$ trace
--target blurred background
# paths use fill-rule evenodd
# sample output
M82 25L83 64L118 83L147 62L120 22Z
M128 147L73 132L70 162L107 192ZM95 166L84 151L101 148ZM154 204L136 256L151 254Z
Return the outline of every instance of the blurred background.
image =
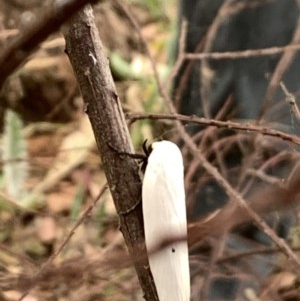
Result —
M118 218L110 194L106 191L57 256L55 252L84 212L91 206L106 181L90 125L70 63L65 53L65 42L61 33L55 33L40 45L39 49L7 80L0 94L1 147L0 196L0 300L17 301L27 289L32 288L23 301L101 300L144 300L133 268L121 268L115 263L126 254L126 247L118 227ZM138 23L156 64L160 79L171 96L178 113L235 122L245 125L251 123L293 135L299 133L299 122L286 99L289 92L297 101L300 85L300 60L296 51L276 52L273 48L299 43L299 3L295 0L184 0L124 0ZM252 224L247 224L221 237L214 237L191 249L192 300L299 300L299 279L292 270L289 261L275 250L272 241L260 230ZM185 124L185 128L204 156L246 200L259 190L286 182L299 159L298 147L282 139L239 131ZM108 55L112 72L124 112L159 113L169 112L158 90L149 59L137 33L120 5L114 1L104 1L93 8L100 35ZM193 222L216 211L228 202L228 196L220 184L208 174L191 154L171 122L144 119L130 125L130 133L135 148L139 151L144 140L172 139L180 145L185 159L185 181L189 222ZM43 15L52 1L28 0L0 1L0 50L29 24ZM269 225L297 251L299 239L297 200L290 203L280 200L278 208L270 201L270 214L265 218ZM182 55L180 48L187 53L228 52L272 48L268 55L256 54L248 58L235 56L219 59L184 60L179 69L174 69ZM42 265L54 254L56 259L35 278ZM186 28L182 24L183 20L187 21ZM179 47L180 33L183 37Z

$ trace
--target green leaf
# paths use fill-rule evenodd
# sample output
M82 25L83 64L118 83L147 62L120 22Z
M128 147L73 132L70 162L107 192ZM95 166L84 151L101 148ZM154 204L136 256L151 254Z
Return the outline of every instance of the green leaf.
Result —
M26 146L26 142L22 132L23 128L23 122L17 114L11 110L7 110L5 114L4 123L3 149L2 155L2 159L4 163L3 172L3 182L6 191L8 195L16 201L20 201L26 194L26 191L24 187L24 182L26 179L28 174L27 151Z
M80 182L77 188L77 192L75 196L71 210L71 218L74 222L79 216L81 207L84 199L85 191L84 185L81 183Z

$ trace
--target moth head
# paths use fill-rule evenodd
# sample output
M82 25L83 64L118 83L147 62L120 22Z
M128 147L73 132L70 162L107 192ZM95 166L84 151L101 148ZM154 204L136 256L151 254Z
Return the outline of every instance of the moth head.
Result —
M154 144L151 144L147 146L147 139L143 142L142 147L142 149L144 153L144 157L145 158L141 159L141 170L144 175L148 162L148 159L153 149L152 145Z

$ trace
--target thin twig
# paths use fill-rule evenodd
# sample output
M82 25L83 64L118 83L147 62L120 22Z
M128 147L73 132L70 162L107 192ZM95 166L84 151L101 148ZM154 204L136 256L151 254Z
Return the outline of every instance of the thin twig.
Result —
M92 202L91 204L84 212L68 233L61 242L56 250L41 267L37 273L31 278L30 286L29 287L22 295L18 300L18 301L22 301L29 293L34 286L37 285L39 279L43 272L52 264L55 259L61 252L70 240L75 233L77 229L84 221L90 214L108 187L106 182L100 190L97 196Z
M296 102L295 97L292 93L290 93L284 83L281 80L280 85L286 97L286 101L291 107L291 113L293 113L296 118L299 123L300 121L300 112L298 106Z
M281 249L277 247L263 247L259 248L247 251L239 252L231 255L227 255L219 258L217 261L219 263L228 261L233 260L239 259L244 257L253 256L261 254L270 254L277 253L281 252ZM291 249L294 251L300 251L300 247L296 247Z
M178 55L175 63L170 73L165 82L165 85L167 88L168 89L170 85L170 83L172 83L175 77L178 73L184 61L185 57L185 43L187 32L187 30L188 24L186 20L183 20L182 22L179 40L178 49Z
M195 116L189 116L178 114L157 114L135 113L128 113L125 117L133 122L143 119L162 120L171 120L197 124L204 126L211 126L228 129L241 131L258 133L267 136L276 137L285 141L291 142L297 145L300 145L300 139L298 136L285 133L284 132L248 123L244 124L230 121L222 121L211 119L202 118Z
M204 117L211 118L210 105L210 96L211 92L212 82L214 76L214 72L211 68L209 64L209 59L202 60L201 69L201 83L200 87L202 110L203 108ZM217 14L209 28L204 46L203 52L207 53L211 51L218 31L220 27L226 18L228 18L228 10L235 1L233 0L225 0L219 9Z
M262 107L259 114L258 118L258 122L260 122L269 106L272 99L275 95L278 86L284 74L292 62L292 61L295 56L297 51L295 50L291 50L293 51L284 51L284 52L280 60L277 65L275 70L272 75L264 97ZM299 44L300 40L300 18L299 16L298 20L294 34L294 35L290 44L292 45L297 44Z
M229 59L234 60L236 59L247 58L265 56L273 56L284 52L293 51L300 51L300 44L296 44L288 45L280 47L273 47L257 49L251 49L240 51L215 52L190 53L184 53L184 59L191 60L202 60L206 59L217 60L222 60Z

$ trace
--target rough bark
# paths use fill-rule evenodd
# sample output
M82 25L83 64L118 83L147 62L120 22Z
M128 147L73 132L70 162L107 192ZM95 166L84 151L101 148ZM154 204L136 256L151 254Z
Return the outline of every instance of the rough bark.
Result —
M79 13L72 20L64 31L66 42L66 50L78 81L85 104L86 112L90 119L102 161L104 170L120 221L120 228L122 232L130 254L132 258L144 258L138 262L134 261L137 274L146 300L158 300L152 276L145 256L139 256L145 253L144 235L141 205L141 181L138 172L138 164L132 158L123 155L116 151L132 153L132 146L125 120L114 83L110 72L108 60L104 52L103 46L97 29L95 25L92 9L89 4Z

